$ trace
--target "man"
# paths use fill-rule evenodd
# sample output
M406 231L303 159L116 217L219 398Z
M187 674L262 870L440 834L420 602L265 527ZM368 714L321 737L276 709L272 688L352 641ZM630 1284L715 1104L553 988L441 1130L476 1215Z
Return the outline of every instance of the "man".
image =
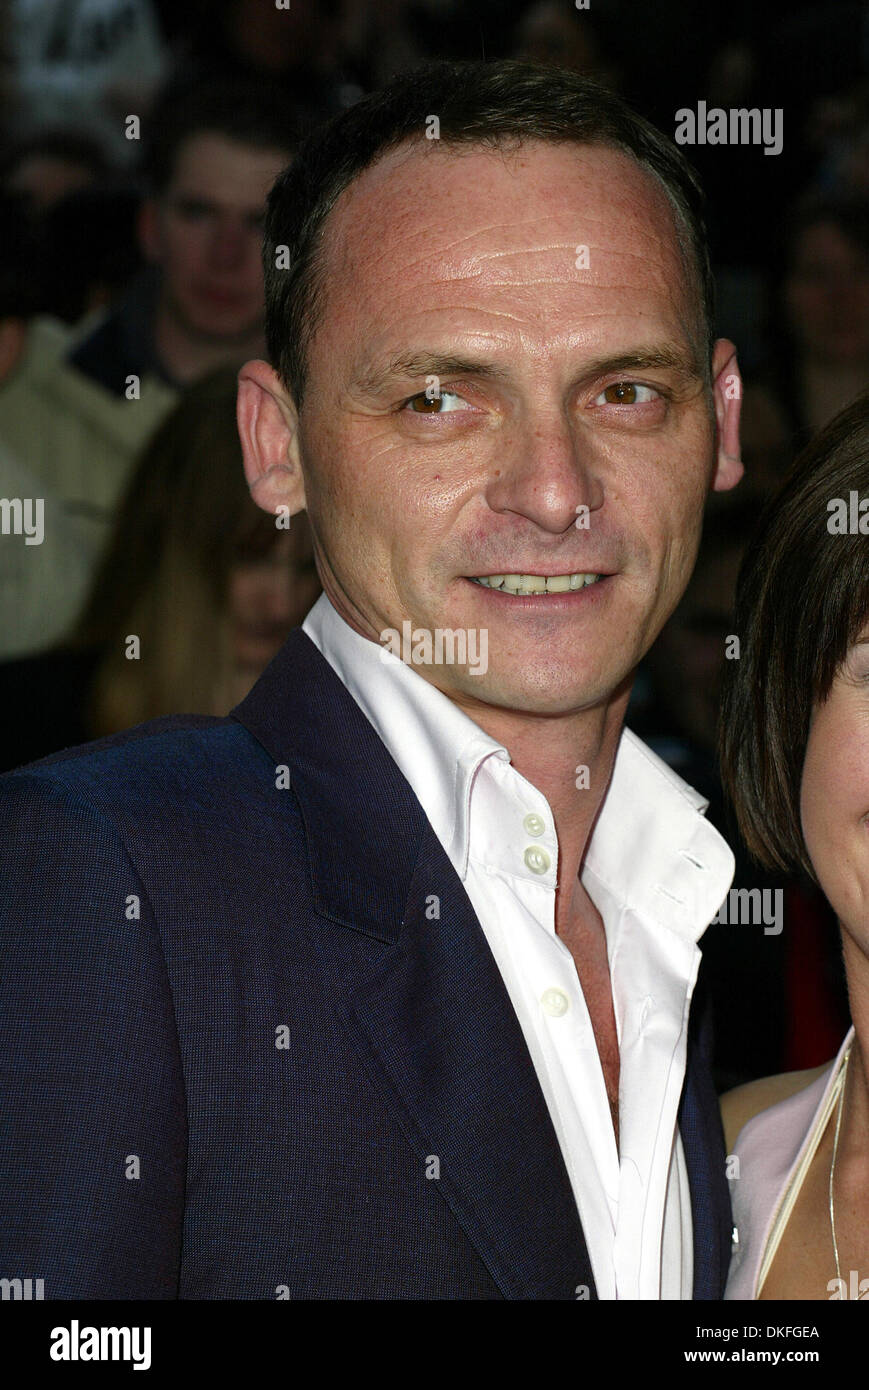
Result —
M148 192L142 204L138 227L141 246L155 273L143 278L123 305L80 344L70 359L80 370L115 394L124 395L127 374L151 372L175 387L188 384L215 367L242 361L264 349L261 244L265 194L297 144L293 110L282 94L243 79L208 79L170 86L144 123L149 133L145 163Z
M116 504L140 449L177 399L179 390L219 365L238 365L264 349L261 229L266 192L296 145L288 102L246 82L205 82L167 90L154 112L142 122L148 150L146 165L149 187L139 218L139 239L149 263L116 310L74 332L43 315L32 322L18 359L0 391L0 442L33 472L38 489L58 498L72 525L84 525L88 536L87 558L98 555L108 533ZM47 536L39 576L46 620L29 651L63 634L51 611L77 612L92 573L92 562L62 587L53 582L59 541L54 527Z
M732 343L708 344L709 283L691 178L676 151L613 97L573 74L496 63L434 66L398 79L315 135L271 192L264 253L270 365L250 361L240 373L239 421L248 479L260 506L285 515L307 507L325 594L229 720L165 720L2 779L7 911L3 1010L9 1095L0 1265L45 1278L46 1297L417 1298L719 1298L727 1270L730 1229L718 1111L703 1055L685 1029L703 932L730 885L733 856L699 812L704 803L621 726L634 668L680 597L694 560L705 494L738 482L738 377Z

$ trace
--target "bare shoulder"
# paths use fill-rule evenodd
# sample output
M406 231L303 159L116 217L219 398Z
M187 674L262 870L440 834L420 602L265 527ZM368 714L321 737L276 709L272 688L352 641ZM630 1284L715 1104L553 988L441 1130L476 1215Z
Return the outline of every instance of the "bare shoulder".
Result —
M731 1152L741 1130L754 1116L786 1099L807 1087L829 1068L829 1063L816 1068L780 1074L759 1079L735 1088L724 1094L720 1100L727 1150Z

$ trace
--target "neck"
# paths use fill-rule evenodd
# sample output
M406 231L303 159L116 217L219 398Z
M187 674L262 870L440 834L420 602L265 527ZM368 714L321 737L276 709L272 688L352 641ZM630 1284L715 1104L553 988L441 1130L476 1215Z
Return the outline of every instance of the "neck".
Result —
M579 880L588 842L610 781L634 675L631 671L605 700L589 708L560 715L546 715L501 708L442 690L478 727L509 750L512 766L547 799L553 815L559 858L556 897L556 931L563 937L573 915L597 916ZM370 625L341 593L327 572L323 590L332 607L352 629L371 642L378 642ZM587 769L587 776L581 777L576 769Z
M464 710L485 732L508 748L513 767L546 798L553 813L559 858L558 886L556 892L556 929L560 935L573 913L586 899L578 880L591 834L609 785L632 683L632 675L611 695L605 705L567 715L551 716L505 711L489 706L482 717L478 708Z
M161 295L156 308L154 326L154 343L157 354L167 374L177 383L185 385L196 380L208 372L220 366L239 364L252 357L264 356L265 343L261 325L257 324L252 330L233 338L209 336L197 333L176 314L165 295Z

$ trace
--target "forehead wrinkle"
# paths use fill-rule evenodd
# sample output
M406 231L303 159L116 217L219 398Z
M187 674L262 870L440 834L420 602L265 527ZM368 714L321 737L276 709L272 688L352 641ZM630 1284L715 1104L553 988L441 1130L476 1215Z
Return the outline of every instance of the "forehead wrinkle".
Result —
M592 270L582 274L540 275L524 280L509 278L509 265L518 256L551 257L562 251L573 256L573 241L547 240L530 252L527 247L474 248L472 257L468 248L496 228L511 231L532 225L540 231L540 219L524 218L480 224L467 234L453 234L443 248L431 249L432 229L424 220L425 206L421 199L396 219L387 222L370 196L366 201L375 216L370 222L364 216L366 204L357 201L342 226L326 224L343 273L356 279L355 294L345 299L331 277L340 319L354 321L354 333L370 353L374 336L387 343L400 319L404 330L418 321L417 341L446 315L466 315L472 322L461 327L479 338L517 327L536 354L547 314L560 323L555 307L556 290L572 298L575 285L580 338L589 336L582 328L609 320L645 318L660 311L662 296L666 298L668 320L687 288L682 249L675 232L669 203L660 203L667 216L668 236L663 236L656 207L644 222L626 198L612 198L605 189L606 218L578 211L577 238L590 246ZM394 260L402 247L414 257L378 286L373 268ZM617 289L635 291L646 304L599 304L599 300ZM601 238L601 232L617 220L620 203L625 204L618 237ZM463 294L490 291L494 302L467 303ZM634 264L643 271L636 285L622 283ZM380 248L371 256L365 255L365 235ZM371 224L382 226L389 239L378 237ZM599 272L606 265L615 276L602 279ZM439 211L447 219L449 197ZM452 255L458 265L442 264ZM559 222L569 214L558 208ZM498 280L488 277L500 268ZM439 273L432 276L433 260Z
M386 221L382 214L385 200L381 197L376 201L374 218L359 217L365 211L364 202L373 200L371 189L362 193L363 208L354 207L355 222L351 219L350 206L335 210L335 216L328 230L331 234L328 239L346 264L363 258L353 252L352 234L362 220L369 235L373 224ZM652 231L651 224L658 212L657 208L644 218L640 216L633 199L624 196L624 192L610 188L595 191L596 199L608 200L607 210L610 219L615 215L631 231L647 236L651 233L654 240L662 242L663 238ZM437 232L430 221L419 221L420 206L415 206L404 211L403 222L416 224L396 240L380 239L382 249L373 255L364 254L364 261L368 265L374 267L396 254L408 242L423 238L429 241ZM444 258L459 250L468 243L495 233L505 234L518 231L528 226L539 227L541 218L528 217L511 220L487 221L464 235L456 236L444 246L436 249L435 254ZM547 214L547 220L572 220L583 230L582 240L588 245L586 227L605 226L608 218L596 210L571 212L567 208L562 207ZM673 213L667 202L658 199L661 211L666 215L667 225L676 241ZM492 254L528 254L528 248L516 248ZM429 245L421 255L420 260L430 261L433 255ZM450 213L448 201L442 210L447 226ZM387 223L390 232L394 235L395 219ZM569 250L574 243L570 239L564 243L564 249ZM532 253L551 248L533 248ZM415 261L409 264L408 269L419 263Z
M487 280L485 267L499 261L505 264L517 256L539 256L572 250L571 242L549 241L529 252L527 247L470 250L475 242L497 231L507 236L531 225L539 228L540 219L522 216L505 221L488 219L465 234L453 234L443 247L432 248L431 241L439 234L425 216L429 211L420 195L402 212L399 200L409 181L400 175L397 188L390 185L391 174L385 186L347 189L351 199L326 223L323 250L337 252L337 271L356 280L356 304L383 309L385 301L479 283L495 292L518 289L523 281ZM637 166L644 196L639 203L632 190L611 182L601 188L601 175L578 168L575 181L580 192L588 184L590 209L576 209L576 240L590 245L592 266L604 257L642 266L644 286L655 281L666 286L671 301L687 290L683 248L676 233L674 213L662 190ZM582 276L539 276L524 282L530 294L542 287L611 290L617 282L600 280L595 269ZM447 232L450 208L457 203L459 215L466 215L460 193L448 184L435 210ZM375 269L397 259L410 248L412 259L394 269L392 286L377 285ZM562 203L544 218L563 223L572 214ZM416 285L401 284L401 277L417 276L423 267L427 277ZM517 321L528 314L491 310L506 321ZM615 219L620 231L617 239L600 235ZM387 205L399 203L398 216L386 220ZM366 253L365 236L379 246L372 254ZM639 240L643 249L630 250L625 243ZM566 184L551 189L553 198L564 192ZM439 261L437 277L431 278L432 260ZM452 255L460 264L443 265ZM433 311L454 306L432 304ZM662 215L666 219L667 236L663 235ZM413 192L424 192L416 181ZM471 311L479 314L484 307L479 305ZM605 209L603 217L598 209L602 201ZM532 193L546 192L535 185ZM420 251L413 256L414 243Z
M532 219L528 218L516 223L505 223L500 221L486 224L448 242L439 250L439 254L449 254L461 247L467 242L512 228L522 227L528 225L538 228L540 224L540 218ZM421 237L428 239L432 234L432 227L429 223L423 226L418 226L414 231L410 232L398 242L398 248L406 241ZM569 240L564 246L570 246Z
M376 313L366 329L366 341L371 344L373 335L388 339L400 322L403 333L442 331L439 321L445 316L468 316L458 331L475 336L486 332L485 324L493 322L545 331L547 340L572 326L562 322L566 317L573 319L572 327L581 338L589 325L608 320L629 320L649 316L635 305L610 302L609 291L621 288L618 281L603 284L583 285L570 281L488 282L485 288L493 293L466 300L461 293L472 286L478 289L477 282L459 276L455 280L435 282L443 293L437 302L420 304L417 288L405 285L396 286L391 294L373 303ZM683 323L672 297L657 292L653 306L664 303L678 326ZM554 308L541 293L550 289L559 293L558 305ZM661 332L668 333L667 325L661 324ZM669 336L675 331L670 325Z
M664 265L642 256L628 258L636 259L645 271L644 285L633 285L626 277L627 267L613 266L614 278L603 278L601 272L587 278L576 275L544 275L523 278L495 279L481 265L470 271L464 267L439 267L437 274L432 274L423 282L409 283L404 279L386 289L382 286L376 299L364 282L357 284L358 301L384 306L394 299L410 294L418 305L420 297L428 291L458 289L469 285L485 290L509 289L518 293L524 288L545 285L586 295L616 290L650 291L656 296L666 289L668 299L672 297L672 290L685 291L684 281L680 279L676 286L671 285ZM419 306L424 312L457 307L451 303L423 303ZM488 305L464 306L474 312L484 311ZM502 255L491 259L505 260ZM650 276L649 271L659 272Z
M494 250L480 253L476 259L484 263L511 258L518 256L541 256L556 252L573 257L576 253L575 248L575 243L553 243L539 246Z
M505 263L520 257L524 260L560 251L572 257L575 249L574 245L557 243L538 248L501 249L478 253L472 262L453 266L438 264L438 274L429 274L423 282L415 285L400 285L398 289L416 294L431 289L478 281L486 288L515 288L548 285L555 287L576 287L578 291L629 288L620 277L612 280L602 278L600 272L590 269L582 274L570 274L496 280L486 274L487 267L495 262ZM669 273L675 265L683 269L681 256L671 257L665 253L659 257L650 255L651 248L634 252L622 247L617 249L596 247L591 243L592 257L612 259L628 263L622 268L622 274L627 273L627 267L635 262L643 269L645 283L649 282L650 272L658 271L651 279L669 287L674 277ZM421 267L431 266L433 257L430 249L424 249L418 258L410 261L400 269L403 276L411 275ZM676 280L675 288L684 294L687 286L681 273ZM356 285L364 298L370 298L363 279ZM376 261L366 261L366 265L373 266Z
M634 262L643 269L643 282L633 288L642 289L647 284L650 270L657 270L661 280L668 281L672 278L669 272L676 266L682 271L682 261L678 253L671 256L665 243L656 238L654 244L659 254L653 254L652 247L648 245L642 250L632 250L620 244L616 247L609 245L601 246L588 242L590 266L562 278L564 283L582 288L611 287L619 281L603 281L595 268L595 261L614 262L623 274ZM481 253L477 260L484 264L497 260L504 261L520 256L528 257L542 255L552 251L563 251L572 259L575 252L575 244L529 249L496 250ZM676 278L679 289L685 288L685 276L680 272Z
M607 280L597 279L592 283L585 284L570 277L557 275L548 277L534 277L526 276L514 279L497 280L487 277L485 281L485 289L509 289L519 292L523 289L543 285L556 287L562 290L576 290L579 294L588 295L615 289L631 289L630 285L621 279ZM448 281L444 282L431 282L449 284L458 281Z
M574 240L546 242L541 244L487 249L482 248L468 257L465 251L454 270L448 268L448 261L458 249L478 237L489 235L493 228L489 227L457 239L433 250L430 244L431 228L426 226L406 236L395 247L387 246L376 255L354 258L363 260L366 267L376 268L385 261L394 260L395 254L402 246L422 238L425 242L418 255L401 265L401 273L411 273L422 266L431 265L433 259L439 262L443 275L426 283L439 283L446 279L476 278L481 275L486 264L493 261L519 257L534 257L560 253L573 258L578 243ZM591 261L596 257L614 257L637 262L647 268L651 262L651 246L648 242L644 250L632 250L622 242L615 246L603 241L585 240L582 244L588 247ZM648 240L662 251L654 260L663 270L668 262L682 262L675 246L675 255L668 255L669 247L664 239L654 236ZM354 259L349 247L345 247L347 254L344 261L353 264Z

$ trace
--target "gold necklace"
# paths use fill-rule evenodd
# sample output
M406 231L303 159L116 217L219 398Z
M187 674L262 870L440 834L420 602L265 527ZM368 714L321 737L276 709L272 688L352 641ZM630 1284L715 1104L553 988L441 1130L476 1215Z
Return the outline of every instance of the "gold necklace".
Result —
M834 1203L834 1178L845 1091L846 1087L848 1066L851 1053L850 1045L846 1054L842 1071L842 1078L837 1105L837 1117L834 1138L833 1152L830 1171L829 1188L829 1202L831 1229L837 1277L841 1289L841 1274L835 1224Z

